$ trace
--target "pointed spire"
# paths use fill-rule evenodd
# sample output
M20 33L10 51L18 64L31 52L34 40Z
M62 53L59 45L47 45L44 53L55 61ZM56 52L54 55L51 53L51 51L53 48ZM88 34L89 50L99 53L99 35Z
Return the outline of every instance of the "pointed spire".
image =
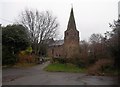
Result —
M71 4L72 9L73 8L73 4Z
M75 19L74 16L73 7L72 5L70 16L67 29L76 29Z

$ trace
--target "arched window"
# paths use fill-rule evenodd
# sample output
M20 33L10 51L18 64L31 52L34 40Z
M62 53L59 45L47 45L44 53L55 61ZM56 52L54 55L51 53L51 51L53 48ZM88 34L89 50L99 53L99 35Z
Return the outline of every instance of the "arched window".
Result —
M58 57L58 54L56 52L56 57Z
M52 55L54 55L54 49L52 49Z
M65 34L68 36L68 33Z

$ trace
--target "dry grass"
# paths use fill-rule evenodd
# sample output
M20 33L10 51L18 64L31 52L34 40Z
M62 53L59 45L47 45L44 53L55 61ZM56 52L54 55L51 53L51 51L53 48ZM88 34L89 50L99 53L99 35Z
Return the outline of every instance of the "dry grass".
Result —
M104 75L103 71L102 73L101 71L103 67L108 66L112 64L113 64L112 60L108 59L101 59L99 60L94 64L88 68L87 72L89 73L87 74L96 75Z
M13 67L26 68L31 67L37 65L34 63L18 63L13 66Z

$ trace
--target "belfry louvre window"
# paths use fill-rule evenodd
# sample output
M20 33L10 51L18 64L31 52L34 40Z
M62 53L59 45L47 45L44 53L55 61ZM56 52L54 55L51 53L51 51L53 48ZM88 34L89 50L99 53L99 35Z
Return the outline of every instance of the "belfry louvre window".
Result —
M54 53L54 49L52 49L52 56Z
M65 34L68 36L68 33Z

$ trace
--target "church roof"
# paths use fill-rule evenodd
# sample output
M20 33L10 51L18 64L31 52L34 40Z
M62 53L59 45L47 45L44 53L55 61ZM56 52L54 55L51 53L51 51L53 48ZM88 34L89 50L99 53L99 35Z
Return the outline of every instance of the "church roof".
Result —
M56 40L51 44L49 44L49 46L53 46L62 45L64 44L64 40Z
M68 23L67 29L76 29L76 25L74 16L73 7L71 8L70 17Z

